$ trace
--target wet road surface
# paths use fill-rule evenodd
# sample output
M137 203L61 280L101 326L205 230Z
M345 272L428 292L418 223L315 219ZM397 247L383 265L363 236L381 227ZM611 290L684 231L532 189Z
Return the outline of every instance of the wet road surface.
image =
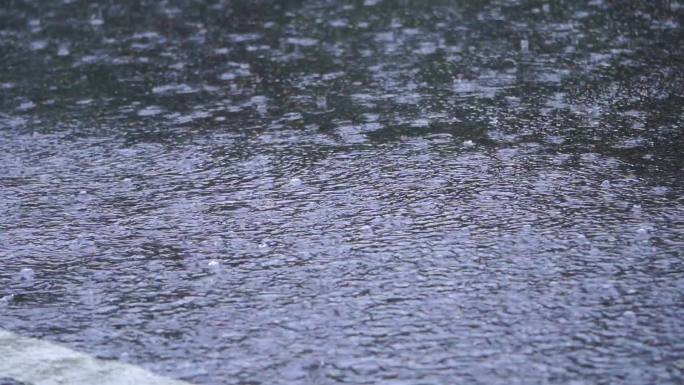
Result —
M31 2L10 0L0 7L0 328L56 342L100 357L136 364L160 374L200 384L394 384L681 383L684 379L684 43L682 2L446 1L289 1Z

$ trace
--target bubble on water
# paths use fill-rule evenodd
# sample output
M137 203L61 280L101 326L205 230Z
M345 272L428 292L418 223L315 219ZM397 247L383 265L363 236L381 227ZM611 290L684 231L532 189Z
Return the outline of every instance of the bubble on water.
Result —
M145 117L154 116L159 114L163 112L163 111L160 107L156 106L148 106L138 111L137 114L138 116Z
M340 28L348 26L348 21L343 19L334 19L336 20L331 20L329 23L329 25L335 28Z
M71 53L70 52L69 49L67 45L60 45L58 48L57 55L62 57L67 56Z
M561 71L542 71L536 74L536 80L542 83L547 83L560 85L562 81L562 77L565 73Z
M604 180L601 184L601 188L605 189L609 189L611 186L611 184L609 180Z
M232 42L239 43L257 40L261 38L263 36L259 33L234 33L232 34L228 34L229 38Z
M158 39L160 35L157 32L153 31L147 31L143 32L138 32L133 35L132 38L136 40L151 40Z
M240 77L245 77L251 75L250 66L248 63L244 63L230 62L228 64L229 70L221 74L219 77L220 80L233 80Z
M183 62L178 62L173 64L172 64L168 67L175 70L181 70L185 68L186 64Z
M89 24L92 26L100 26L104 24L104 20L100 17L93 17L89 20Z
M413 52L417 54L428 55L432 54L437 51L438 46L435 44L431 42L421 42L418 49Z
M262 117L266 116L268 113L268 99L266 96L260 95L256 95L258 96L253 96L250 100L248 104L249 105L253 106Z
M629 138L615 144L613 147L618 148L631 149L640 147L644 147L649 145L648 141L642 137L638 137Z
M379 114L368 113L364 113L362 116L366 122L374 122L378 120L380 116L379 115Z
M248 75L248 73L243 75L237 70L235 71L227 72L221 74L219 77L220 80L233 80L241 76Z
M211 113L206 111L198 110L188 114L179 114L177 113L166 116L178 124L185 124L191 122L195 120L207 118L211 117Z
M14 294L10 294L0 297L0 307L3 307L9 304L14 298Z
M282 118L287 121L295 121L302 120L303 118L302 114L297 112L287 112L289 113L285 113Z
M408 94L404 94L393 96L393 101L397 103L398 104L404 104L417 105L423 97L421 94L415 93L406 93Z
M637 316L633 311L629 310L626 310L622 315L624 321L630 324L634 324L638 321Z
M662 196L666 195L670 190L668 187L662 186L656 186L651 189L651 192L653 195Z
M220 262L214 258L207 263L207 266L212 267L216 267L220 266Z
M521 233L524 235L528 235L532 233L532 226L529 224L524 224L521 229Z
M412 127L421 128L427 127L430 125L430 121L428 119L422 118L418 118L420 119L415 119L411 124Z
M684 371L684 359L679 359L675 361L674 360L673 365L676 367L680 370Z
M167 94L165 93L174 94L186 94L196 92L198 90L186 84L167 84L160 86L156 86L152 88L152 92L156 94Z
M31 42L30 46L31 50L38 51L36 50L41 50L47 47L47 41L43 40L39 40Z
M477 92L479 87L477 83L471 80L465 79L459 76L459 78L454 81L453 86L454 91L458 93L472 93Z
M288 183L291 186L298 186L302 185L303 181L299 178L297 177L293 177L295 178L290 179Z
M362 132L371 132L376 131L385 127L383 124L378 123L374 122L369 122L371 123L366 123L362 124L359 126Z
M298 46L309 47L317 45L319 41L317 39L309 38L289 38L285 41L290 44Z
M561 92L556 92L558 93L555 93L550 97L546 103L546 105L555 109L562 109L568 107L568 105L565 101L566 97L566 94Z
M588 242L588 241L587 237L583 234L579 233L578 235L577 233L577 241L582 244L584 244Z
M362 143L367 140L366 136L362 132L359 126L349 125L344 125L336 128L336 132L340 135L345 142L350 143Z
M368 225L363 225L360 229L363 235L373 235L374 232L372 226Z
M473 147L476 144L471 140L466 140L463 142L463 146L467 148Z
M22 103L17 107L17 110L22 111L27 111L34 108L37 105L33 102L31 101L27 101Z
M574 13L574 18L578 19L582 19L587 17L591 14L589 12L583 11L578 11Z
M19 278L21 281L25 281L29 282L34 280L35 276L35 273L33 269L29 268L22 268L19 272Z
M337 71L339 72L333 72L324 74L321 76L322 80L327 81L339 78L345 75L345 73L341 71Z
M502 67L505 73L512 74L517 71L518 63L514 60L510 58L507 58L502 61Z
M636 231L636 238L642 240L648 239L649 237L649 231L647 228L643 227L639 227Z
M557 135L550 135L545 137L545 141L549 143L559 145L564 143L566 139L561 136Z
M316 107L319 109L323 110L327 110L328 109L327 100L327 95L319 95L317 96L316 97Z

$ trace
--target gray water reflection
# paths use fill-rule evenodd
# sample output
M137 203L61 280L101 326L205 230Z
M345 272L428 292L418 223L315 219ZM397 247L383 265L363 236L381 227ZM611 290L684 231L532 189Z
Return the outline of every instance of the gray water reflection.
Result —
M684 85L683 2L455 1L289 1L31 2L11 0L0 5L0 216L0 326L202 384L332 383L442 384L455 383L680 383L684 377L684 221L682 169Z

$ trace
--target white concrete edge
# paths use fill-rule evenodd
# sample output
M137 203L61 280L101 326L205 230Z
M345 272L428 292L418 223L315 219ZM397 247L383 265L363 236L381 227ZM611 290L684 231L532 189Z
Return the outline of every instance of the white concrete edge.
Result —
M75 351L65 347L33 338L24 337L8 331L0 329L0 378L8 378L32 385L192 385L188 383L160 376L144 369L133 365L115 361L101 360L87 354Z

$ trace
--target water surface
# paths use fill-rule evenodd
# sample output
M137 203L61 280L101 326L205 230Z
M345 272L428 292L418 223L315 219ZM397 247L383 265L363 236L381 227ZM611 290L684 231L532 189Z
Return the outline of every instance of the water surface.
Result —
M0 327L200 384L382 384L681 383L684 379L684 131L684 6L683 2L447 1L10 1L0 7Z

